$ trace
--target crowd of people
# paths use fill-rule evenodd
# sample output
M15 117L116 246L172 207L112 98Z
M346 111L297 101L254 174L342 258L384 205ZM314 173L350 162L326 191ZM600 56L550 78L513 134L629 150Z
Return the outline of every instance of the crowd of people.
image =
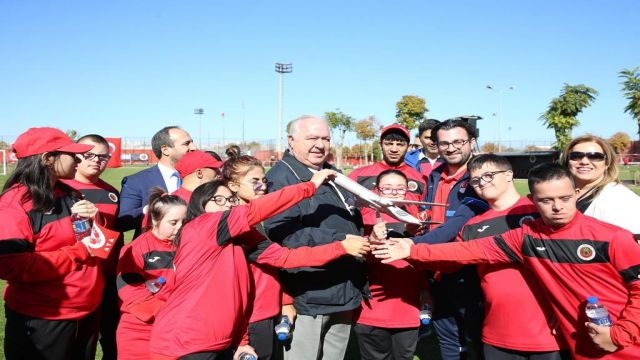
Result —
M325 118L303 115L288 124L288 148L267 172L260 160L242 153L239 147L228 148L223 162L217 154L197 149L189 134L178 126L167 126L153 135L152 148L159 163L122 179L120 191L100 178L110 158L109 145L101 135L89 134L74 141L55 128L31 128L17 138L12 148L18 160L0 195L0 278L6 280L4 353L7 359L95 359L98 340L105 359L338 359L345 358L350 337L355 335L361 359L413 359L419 339L427 332L420 322L421 309L433 309L432 320L442 359L552 360L565 359L640 359L640 220L640 197L619 182L616 154L608 143L595 135L576 137L561 154L559 162L539 165L529 171L529 196L517 193L511 163L499 154L478 154L476 129L463 120L426 120L417 128L420 147L410 150L411 133L399 123L381 129L382 161L353 170L348 177L383 198L403 203L402 210L422 221L420 225L406 224L377 207L371 207L334 181L338 170L329 161L332 134ZM107 258L97 258L88 238L76 240L71 220L80 217L122 233L133 230L135 238L125 245L122 235ZM608 309L613 326L594 325L585 314L586 298L594 296ZM284 342L275 337L274 328L285 316L293 327Z

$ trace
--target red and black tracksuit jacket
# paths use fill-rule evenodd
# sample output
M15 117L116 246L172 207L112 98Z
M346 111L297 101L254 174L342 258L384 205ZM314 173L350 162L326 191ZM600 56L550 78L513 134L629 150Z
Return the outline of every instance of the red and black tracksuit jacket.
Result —
M410 259L426 261L452 261L460 263L521 263L532 272L548 297L565 341L575 359L640 359L640 249L631 233L623 229L576 212L575 216L571 222L559 228L550 227L539 219L496 237L467 242L435 245L418 245L411 248ZM589 336L584 323L588 321L584 311L588 296L597 296L609 312L614 325L611 328L611 338L621 349L613 353L607 353L596 348ZM522 308L523 313L530 310Z
M373 190L376 186L376 180L378 175L385 170L394 169L402 172L407 177L408 183L408 190L406 198L410 200L422 201L426 195L427 183L427 178L422 174L410 166L403 162L400 166L395 167L387 165L384 161L381 161L368 166L366 166L353 170L349 175L350 178L356 181L361 185L370 190Z

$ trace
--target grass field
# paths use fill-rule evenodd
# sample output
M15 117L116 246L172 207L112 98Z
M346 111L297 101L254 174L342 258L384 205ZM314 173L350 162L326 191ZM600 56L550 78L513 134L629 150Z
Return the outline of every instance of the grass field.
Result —
M423 339L419 342L414 360L435 359L439 359L439 350L435 340L435 336L431 335L430 337ZM121 179L142 169L139 167L124 167L113 169L107 169L102 177L105 181L120 189ZM635 176L640 175L640 166L632 166L630 167L621 169L620 179L625 181L626 185L630 187L636 193L640 194L640 187L631 185L630 182L633 182ZM357 346L354 340L354 336L352 336L346 358L348 360L354 360L359 358ZM526 180L516 180L515 185L519 192L524 195L528 193ZM0 328L4 329L5 318L4 315L4 303L0 299ZM3 343L4 339L4 331L0 331L0 358L4 359ZM5 175L0 175L0 187L4 186L7 176ZM127 241L131 240L132 231L125 236ZM4 289L5 281L0 281L0 289ZM101 358L101 352L98 347L98 354L97 359Z

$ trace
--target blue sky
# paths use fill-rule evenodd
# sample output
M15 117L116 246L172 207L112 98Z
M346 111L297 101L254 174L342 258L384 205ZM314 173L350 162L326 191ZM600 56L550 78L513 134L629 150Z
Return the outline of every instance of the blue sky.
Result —
M142 1L74 1L0 0L0 136L11 139L31 126L50 126L111 136L148 137L165 125L179 124L198 137L199 121L192 109L204 108L202 137L240 139L244 117L246 140L277 138L278 77L274 70L274 62L293 62L293 72L284 79L284 122L303 114L320 114L337 108L358 119L374 114L383 126L394 121L395 104L405 93L425 97L431 118L443 119L464 114L480 114L481 143L497 138L496 113L501 102L501 139L525 143L554 139L538 118L565 83L590 85L600 92L596 102L579 117L581 124L573 134L592 132L607 137L619 130L633 135L637 128L630 116L622 111L627 102L622 96L617 72L624 68L640 67L640 29L637 25L640 3L634 0L608 1L332 1ZM516 90L488 91L487 83L500 90L514 84Z

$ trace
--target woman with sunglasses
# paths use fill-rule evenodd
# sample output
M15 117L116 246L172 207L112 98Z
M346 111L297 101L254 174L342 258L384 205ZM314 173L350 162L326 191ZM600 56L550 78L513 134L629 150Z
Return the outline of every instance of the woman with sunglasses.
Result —
M100 303L104 281L100 271L100 261L89 257L88 245L89 237L78 243L75 238L70 218L71 213L94 219L98 209L88 200L75 201L79 198L78 193L58 180L74 178L79 154L89 151L93 146L75 143L60 130L52 128L31 128L16 139L13 150L18 160L15 170L9 177L0 196L0 218L5 219L0 229L0 277L8 281L4 292L6 321L5 328L4 351L6 359L38 359L45 358L68 359L94 359L98 333L98 307Z
M255 292L252 298L252 312L249 321L249 340L261 360L267 360L272 359L275 342L274 326L281 312L282 289L278 279L278 268L267 263L254 261L256 253L249 257L251 261L249 265L252 276L252 281ZM241 155L230 157L225 163L222 170L223 179L229 188L238 198L240 206L246 204L265 195L267 190L265 171L260 160L254 157ZM324 255L335 245L330 244L309 248L309 255L318 259L326 259L322 265L335 258L329 258ZM351 239L342 241L348 253L355 256L363 255L362 246L364 241ZM292 324L295 317L295 310L292 305L287 305L283 315L287 315ZM266 233L261 222L255 227L265 239ZM268 242L263 244L280 248L277 244ZM286 252L292 251L286 248ZM311 266L309 263L304 266Z
M640 233L640 222L637 215L640 211L640 197L619 182L618 177L618 168L616 155L611 146L602 138L591 135L585 135L576 138L567 145L561 157L560 161L572 174L579 192L577 204L578 210L585 214L628 230L635 234L637 241Z
M149 359L149 344L153 322L156 314L164 303L167 297L173 277L173 259L175 254L174 241L186 216L187 206L186 202L179 196L166 194L163 189L157 188L152 191L149 200L147 226L149 230L140 235L136 240L124 246L118 263L118 294L121 300L121 317L117 330L117 355L120 360ZM147 289L145 282L151 280L156 280L161 277L170 281L154 293Z
M428 302L427 279L423 272L404 260L385 264L371 256L367 260L367 269L372 299L363 299L361 311L356 318L354 330L358 337L358 342L362 359L412 359L418 342L420 321L419 316L421 301ZM414 237L418 228L409 228L404 224L386 214L377 212L370 208L363 208L362 213L365 230L371 241L380 243L391 237ZM382 197L403 200L408 190L408 180L402 171L390 169L379 174L376 180L376 190ZM406 206L405 210L415 216L419 212L416 206Z
M253 261L279 267L319 266L348 253L352 255L361 255L369 251L366 241L345 241L315 248L306 247L287 249L265 239L254 227L262 221L289 208L300 201L313 195L318 187L335 173L330 170L323 170L316 173L309 182L292 185L239 206L238 197L219 181L209 182L196 188L189 203L186 220L176 241L177 251L174 259L175 273L175 284L167 301L156 317L151 336L151 358L156 359L231 359L236 348L235 357L242 352L256 353L249 344L247 330L251 307L250 300L251 283L246 257Z

